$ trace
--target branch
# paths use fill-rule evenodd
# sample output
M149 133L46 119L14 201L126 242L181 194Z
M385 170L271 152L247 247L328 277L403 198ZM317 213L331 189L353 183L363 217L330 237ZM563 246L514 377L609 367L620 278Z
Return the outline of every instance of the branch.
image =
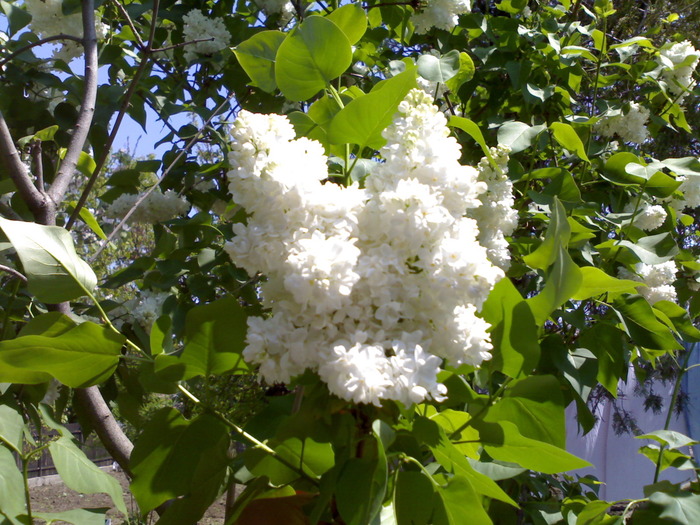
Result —
M33 141L30 148L30 152L33 160L34 171L35 177L35 187L41 192L45 191L44 190L43 161L42 160L42 150L41 141Z
M66 154L48 191L48 195L56 205L62 200L75 171L80 154L86 141L95 110L95 106L97 94L97 79L98 67L97 40L95 28L94 0L83 0L82 8L85 60L84 90L80 110Z
M146 45L141 38L139 33L136 28L130 16L122 4L117 0L111 0L111 1L125 18L134 35L137 40L137 45L142 51L146 49ZM152 23L155 23L155 17Z
M4 265L0 265L0 271L4 271L4 272L8 273L14 277L17 278L26 283L27 279L23 274L16 270L10 267Z
M63 34L43 38L33 43L27 45L12 53L0 61L0 69L14 58L19 55L33 48L53 41L62 40L69 40L82 43L83 39L71 35Z
M44 194L36 188L31 179L30 174L26 166L22 161L17 150L2 112L0 112L0 157L17 189L26 204L35 215L43 213L46 205L46 199Z

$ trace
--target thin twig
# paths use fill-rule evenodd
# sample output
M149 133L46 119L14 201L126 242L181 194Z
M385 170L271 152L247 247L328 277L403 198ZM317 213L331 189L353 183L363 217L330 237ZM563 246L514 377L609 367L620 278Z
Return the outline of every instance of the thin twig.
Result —
M10 267L4 265L0 265L0 271L3 271L22 281L26 283L27 282L27 278L23 274L16 270Z
M0 61L0 69L14 58L31 49L53 41L62 40L69 40L82 43L83 39L75 36L64 34L60 34L40 39L40 40L24 46L16 51L15 51Z
M42 152L41 141L37 140L32 142L30 151L33 161L33 167L35 179L34 183L36 188L41 192L45 191L44 190L44 184L43 169Z
M130 16L122 4L117 0L110 0L120 12L127 22L133 33L136 38L139 49L143 51L146 47Z
M182 47L192 44L202 42L209 42L215 40L212 36L211 38L197 39L192 40L160 48L151 49L152 54L153 53L166 51Z

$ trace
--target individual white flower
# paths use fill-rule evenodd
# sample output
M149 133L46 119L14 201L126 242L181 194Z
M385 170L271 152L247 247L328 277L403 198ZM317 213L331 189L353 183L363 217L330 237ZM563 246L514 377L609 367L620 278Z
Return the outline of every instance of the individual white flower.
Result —
M63 0L25 0L26 11L32 16L31 27L32 31L42 38L61 34L65 34L82 38L83 32L82 16L80 12L65 16L62 11ZM66 40L61 45L54 53L54 57L68 62L82 53L82 46L77 42ZM108 27L102 23L100 15L96 11L95 16L95 24L97 39L103 40L107 32Z
M210 55L225 48L229 45L231 38L229 31L226 28L223 20L216 18L207 18L199 9L195 9L188 12L183 18L184 23L183 32L183 37L186 42L189 41L207 39L207 40L187 45L184 52L185 59L189 62L195 60L201 55Z
M260 366L260 375L269 382L286 382L307 369L316 370L331 392L350 401L380 405L386 398L409 404L429 399L442 400L446 390L436 379L444 359L456 366L465 363L477 366L491 355L487 323L477 316L480 307L503 272L489 261L486 248L479 244L477 222L464 214L484 204L479 197L488 187L474 168L459 165L460 151L432 97L415 89L403 100L391 125L383 132L388 144L379 152L384 159L366 180L366 190L330 184L323 147L312 140L294 138L294 130L286 117L241 112L232 129L229 188L236 204L243 206L249 215L246 223L233 224L234 238L225 247L234 262L252 274L265 274L260 290L270 317L249 317L244 358Z
M458 24L458 16L470 12L471 8L471 0L426 0L425 7L421 7L417 13L411 19L415 27L416 33L422 34L426 33L433 27L450 31Z
M500 144L497 148L491 148L490 153L498 169L493 168L488 158L482 158L478 166L479 180L487 184L487 189L480 197L481 204L478 208L469 211L468 216L476 219L479 229L478 242L487 249L489 261L506 272L510 266L510 254L508 250L508 243L505 237L511 235L517 226L518 214L514 207L513 186L507 175L510 148Z
M294 5L288 0L256 0L256 2L268 15L279 14L280 16L280 21L283 25L290 21L295 13Z
M697 66L700 59L700 51L696 50L690 41L687 40L679 43L668 43L661 48L657 60L660 69L671 93L678 96L681 101L687 94L687 90L692 87L693 81L693 74Z
M667 216L665 209L659 205L653 205L648 202L644 201L640 203L633 221L634 226L646 231L651 231L660 227L664 222ZM635 210L636 202L632 201L625 206L624 211L626 213L633 213Z
M660 300L676 302L676 291L673 283L676 279L677 267L674 261L669 261L662 263L653 265L642 263L637 263L634 268L634 272L631 272L625 268L620 268L618 273L621 278L639 281L647 286L637 288L638 293L645 297L650 304L653 304Z
M189 209L189 203L184 199L178 196L176 192L168 190L163 194L159 189L155 189L146 198L135 210L129 218L129 222L149 224L165 221L186 213ZM132 209L141 196L137 194L123 194L110 204L105 213L107 217L119 219L125 216L128 211Z
M650 111L645 107L633 102L626 113L608 116L604 116L596 123L594 128L596 132L606 137L619 136L623 141L641 144L647 140L649 133L646 125L650 115Z

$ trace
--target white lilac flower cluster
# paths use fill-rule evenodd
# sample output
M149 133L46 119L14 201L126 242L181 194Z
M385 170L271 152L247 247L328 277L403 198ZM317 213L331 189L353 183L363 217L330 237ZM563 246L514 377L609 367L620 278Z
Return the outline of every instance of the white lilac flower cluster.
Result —
M650 115L650 111L645 107L633 102L626 113L612 116L606 116L596 123L595 130L602 135L606 137L612 137L617 134L623 141L641 144L650 136L646 125Z
M700 60L700 52L694 48L691 42L687 40L679 43L669 44L664 45L660 50L660 54L657 58L660 68L667 83L669 91L674 95L678 96L680 102L687 94L687 90L692 87L693 79L693 74Z
M63 0L25 0L26 11L32 16L31 26L32 31L42 38L61 34L65 34L82 38L83 32L82 16L80 12L65 16L62 11ZM61 43L61 47L54 52L54 57L68 62L82 53L82 46L76 42L67 40ZM100 15L95 12L95 24L97 39L104 40L108 27L102 23Z
M225 246L233 261L253 275L265 274L261 295L270 317L249 317L245 359L260 366L260 373L267 382L286 382L307 369L316 370L331 392L352 402L380 404L386 398L409 404L429 398L441 400L446 390L436 379L444 358L454 365L465 363L476 366L490 357L489 325L476 315L493 286L504 274L488 260L486 249L479 244L477 222L464 213L483 204L478 197L486 188L475 168L459 165L460 149L455 139L449 136L446 120L427 94L413 89L399 107L399 112L384 134L388 144L380 151L385 161L367 178L365 190L355 185L345 188L330 182L322 145L305 138L297 139L288 118L277 115L257 115L242 111L234 125L229 177L232 198L249 213L247 224L234 224L235 238Z
M144 329L150 331L153 324L162 314L162 308L165 301L170 295L170 293L147 290L142 290L137 297L125 303L126 310Z
M634 226L646 231L651 231L660 227L664 222L667 216L666 210L661 205L653 205L648 202L644 201L639 204L633 220ZM633 213L635 210L636 202L632 201L625 206L624 211L626 213Z
M658 301L663 300L676 302L676 291L673 283L676 279L677 267L674 261L669 261L653 265L642 263L637 263L634 268L634 273L624 268L620 268L618 273L621 278L643 282L646 286L637 288L637 291L652 305Z
M189 210L190 204L183 198L179 197L177 193L169 189L163 193L156 187L135 210L129 218L129 222L151 224L171 219L179 215L185 214ZM128 211L132 209L141 195L137 194L123 194L111 203L105 212L108 217L118 219L124 217Z
M194 9L187 13L183 18L184 23L183 36L185 42L189 41L207 39L207 40L190 44L186 46L184 55L186 60L190 62L197 59L201 55L210 55L227 47L231 41L231 36L224 23L221 19L211 19L205 16L201 11Z
M432 27L445 30L450 31L458 24L458 16L470 12L471 8L471 0L427 0L424 7L419 8L419 11L411 19L414 25L416 33L423 34L427 33Z
M467 215L477 221L479 229L478 242L486 248L489 260L495 265L506 272L510 266L510 254L508 249L509 245L505 237L511 235L517 226L518 214L514 207L513 186L507 175L510 147L500 145L490 150L493 160L498 168L494 168L488 158L482 158L478 166L479 175L478 180L486 184L487 190L479 196L481 205L474 209L469 210Z
M678 199L674 198L669 201L669 205L679 212L681 212L686 209L696 208L700 206L700 176L692 175L679 175L676 180L681 183L677 191L683 194L683 199Z

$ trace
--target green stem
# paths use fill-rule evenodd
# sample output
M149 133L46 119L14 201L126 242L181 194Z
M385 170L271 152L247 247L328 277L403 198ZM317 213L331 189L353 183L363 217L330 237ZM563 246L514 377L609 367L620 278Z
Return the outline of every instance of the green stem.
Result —
M19 289L20 281L14 278L10 294L10 298L6 307L4 311L3 319L2 340L8 339L10 335L10 313L11 307L14 301Z
M686 350L685 360L677 375L664 426L663 430L668 430L676 404L682 381L684 374L689 370L688 365L690 357L692 352L690 350ZM666 445L662 443L659 448L659 453L656 464L653 483L657 483L661 467L662 456Z
M404 462L408 463L412 463L418 466L423 473L428 477L435 487L440 488L440 484L434 479L431 473L427 471L427 469L423 466L421 462L411 456L405 454L401 454L400 459Z
M355 165L357 158L354 160L352 167L348 167L350 156L350 144L345 143L344 148L344 165L343 169L344 181L345 186L349 186L351 182L350 174ZM343 102L337 89L332 86L329 82L328 89L332 97L336 102L341 110L345 107Z
M33 522L30 491L29 492L28 475L28 469L31 453L27 456L22 456L22 470L24 489L25 496L26 512L30 522Z

